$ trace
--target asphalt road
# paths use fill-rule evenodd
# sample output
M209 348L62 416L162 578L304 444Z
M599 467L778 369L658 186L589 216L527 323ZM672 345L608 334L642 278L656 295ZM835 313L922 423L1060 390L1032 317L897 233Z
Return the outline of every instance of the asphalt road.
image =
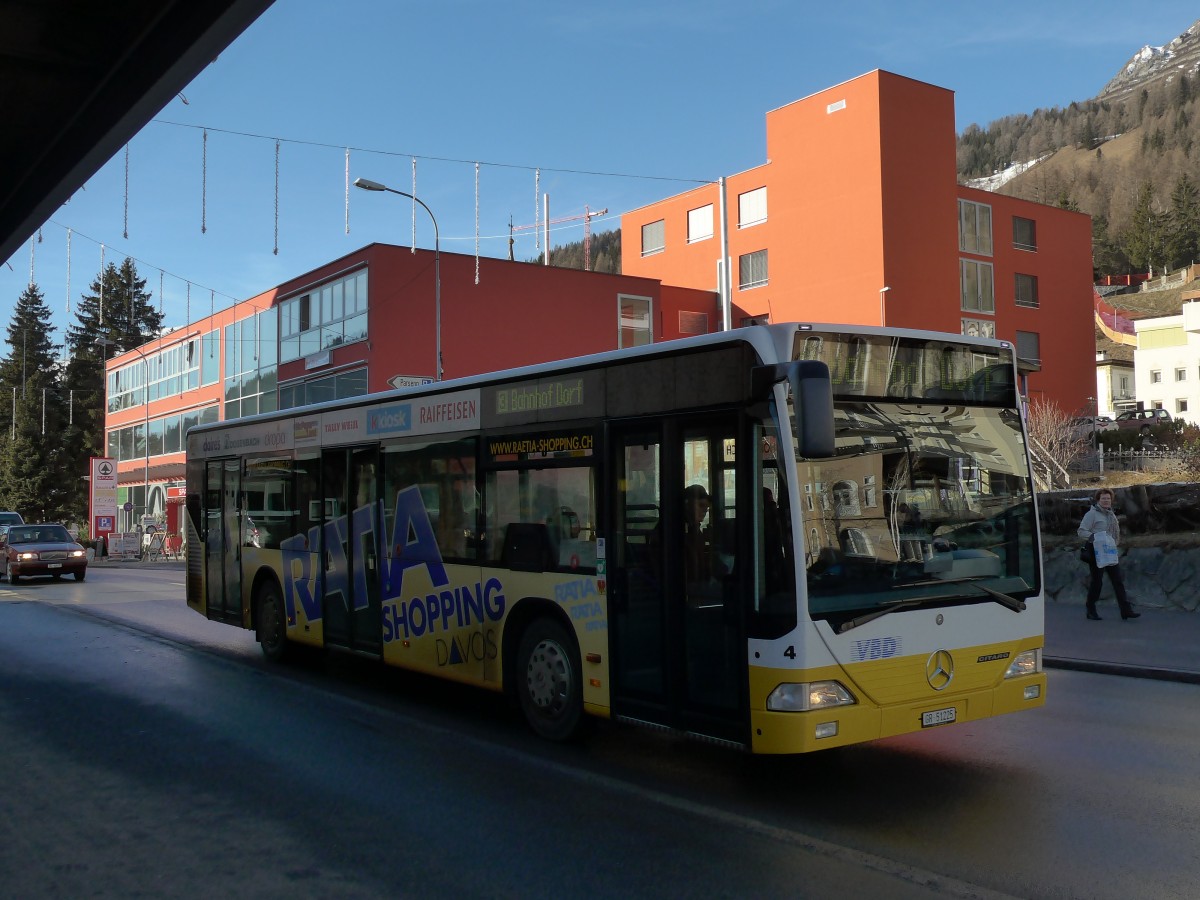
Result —
M583 744L561 747L535 740L498 697L339 658L314 657L298 666L268 667L246 632L206 622L183 607L177 575L140 570L126 577L98 569L84 585L45 583L0 590L0 894L8 896L400 896L993 897L1200 897L1194 833L1200 818L1200 774L1193 763L1200 736L1200 687L1063 670L1053 673L1044 710L798 758L761 758L605 723Z

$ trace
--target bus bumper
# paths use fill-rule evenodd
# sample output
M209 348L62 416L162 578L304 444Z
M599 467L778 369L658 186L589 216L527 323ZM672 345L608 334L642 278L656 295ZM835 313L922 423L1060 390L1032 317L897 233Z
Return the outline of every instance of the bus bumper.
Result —
M993 687L880 707L862 703L826 709L800 712L778 712L759 707L751 711L752 752L766 754L795 754L842 746L915 732L935 730L948 725L978 720L1006 713L1036 708L1044 705L1046 688L1045 672L1005 680Z

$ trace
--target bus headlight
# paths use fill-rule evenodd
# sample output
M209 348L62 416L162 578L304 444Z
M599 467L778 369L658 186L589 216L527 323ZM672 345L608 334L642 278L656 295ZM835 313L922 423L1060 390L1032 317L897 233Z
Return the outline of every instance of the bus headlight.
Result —
M836 681L821 681L809 683L784 683L777 686L767 698L767 709L773 711L801 711L821 709L856 704L855 698L843 685Z
M1004 678L1007 679L1035 674L1042 671L1041 649L1020 652L1012 661L1005 672Z

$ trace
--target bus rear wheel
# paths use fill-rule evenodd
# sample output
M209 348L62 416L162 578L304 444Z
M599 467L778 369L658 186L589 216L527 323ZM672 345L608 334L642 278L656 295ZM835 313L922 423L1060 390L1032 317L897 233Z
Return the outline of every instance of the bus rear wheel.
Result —
M520 707L530 727L541 737L556 741L566 741L576 736L583 726L582 676L579 652L573 636L561 624L542 617L531 622L522 635L519 645L515 674L517 695Z
M290 645L286 635L286 627L282 597L278 586L273 582L268 582L258 589L257 597L256 636L265 657L272 662L280 662L288 656Z

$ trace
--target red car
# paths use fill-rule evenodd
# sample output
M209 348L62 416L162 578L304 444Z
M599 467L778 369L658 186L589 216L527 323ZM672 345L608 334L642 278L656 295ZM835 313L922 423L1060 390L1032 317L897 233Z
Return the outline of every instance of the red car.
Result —
M84 548L72 539L66 528L59 524L47 524L29 525L8 525L6 539L3 544L4 562L3 574L7 576L10 584L16 584L22 576L49 576L57 579L70 572L78 582L86 578L87 557Z

